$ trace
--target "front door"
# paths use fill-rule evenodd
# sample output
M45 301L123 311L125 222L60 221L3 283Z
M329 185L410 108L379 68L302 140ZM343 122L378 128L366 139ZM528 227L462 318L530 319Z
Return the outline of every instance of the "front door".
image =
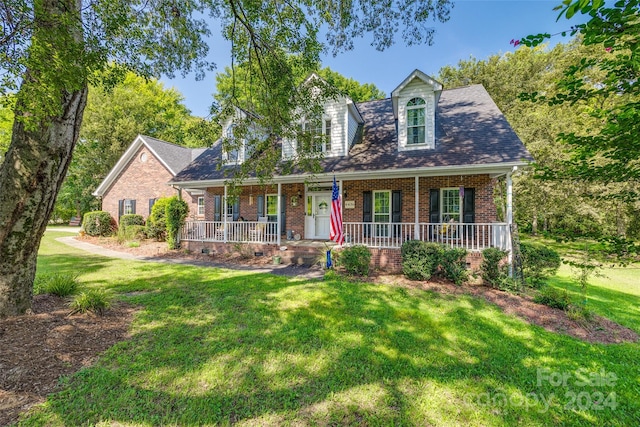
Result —
M306 238L311 239L329 239L330 227L331 192L325 193L312 193L308 195L307 200L306 233Z

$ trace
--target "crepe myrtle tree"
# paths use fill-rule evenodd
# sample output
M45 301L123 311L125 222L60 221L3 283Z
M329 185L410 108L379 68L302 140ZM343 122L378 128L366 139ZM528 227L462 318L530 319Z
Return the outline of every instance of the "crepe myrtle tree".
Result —
M433 20L446 22L452 5L448 0L417 2L410 0L311 1L267 2L246 0L4 0L0 4L0 58L4 71L0 78L0 95L15 92L14 120L11 143L0 169L0 317L22 313L30 308L38 247L72 156L79 133L89 85L115 85L129 70L145 76L173 75L177 70L185 74L194 72L199 79L213 66L205 60L208 52L207 37L213 27L232 42L231 57L234 63L253 61L256 65L253 78L260 82L259 94L270 102L258 114L268 137L261 139L255 153L270 154L269 147L291 119L297 98L291 98L296 68L310 71L323 51L339 52L353 48L354 38L370 33L374 46L381 50L392 44L398 32L408 44L433 42L434 30L427 25ZM327 33L320 41L320 29Z

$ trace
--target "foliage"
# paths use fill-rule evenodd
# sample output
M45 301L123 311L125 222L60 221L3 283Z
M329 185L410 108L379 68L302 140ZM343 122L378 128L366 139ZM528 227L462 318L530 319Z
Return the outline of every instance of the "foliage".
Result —
M443 251L441 255L440 266L443 276L457 285L463 284L468 278L468 273L466 261L466 257L468 253L466 249L462 248L450 248L444 247Z
M520 242L520 249L522 256L522 264L525 281L532 287L540 287L544 281L557 272L561 264L561 259L559 253L549 247L525 242Z
M86 313L90 312L96 314L101 315L111 307L112 296L104 290L98 289L92 289L79 292L69 303L70 315L81 313Z
M210 127L207 137L203 138L202 132L195 132L198 126L208 126L202 119L192 117L183 103L183 96L173 88L165 88L161 82L155 79L146 79L127 72L122 82L111 88L99 87L91 87L89 93L82 124L79 141L74 150L74 155L56 203L56 208L62 206L83 212L99 207L99 202L92 194L136 137L140 134L149 136L177 144L195 147L209 145L219 137L219 130Z
M85 212L82 223L82 227L87 234L91 236L111 236L116 228L115 221L108 212L102 211Z
M509 252L494 247L490 247L482 251L482 257L483 259L480 267L481 271L481 276L485 284L495 288L501 288L508 277L508 265L503 262Z
M146 233L149 238L154 238L159 241L165 241L167 229L166 222L166 210L170 197L161 197L153 205L151 213L147 219L146 229Z
M566 290L562 290L549 286L543 286L534 297L534 302L545 305L550 307L559 309L566 310L571 306L572 300L570 296Z
M361 245L354 245L342 249L337 257L336 262L345 269L348 274L350 274L365 277L369 275L371 256L371 252L368 247Z
M402 266L402 271L405 276L412 280L428 280L436 273L440 263L443 251L442 246L435 243L425 242L418 240L409 240L404 242L401 248Z
M134 225L143 226L145 225L145 222L143 216L138 214L125 214L120 217L119 224L120 228L127 228Z
M13 120L12 103L13 97L6 96L1 98L0 99L0 163L4 161L4 156L8 149L11 141L11 139Z
M188 205L185 201L180 199L176 196L174 196L169 198L166 208L166 212L165 216L166 222L167 242L170 249L177 249L179 246L179 234L185 222L189 210Z
M613 182L622 184L613 195L624 200L640 200L640 194L637 190L640 179L640 142L637 137L640 132L640 68L638 64L640 53L640 2L636 0L624 0L613 3L596 0L565 0L560 8L560 17L564 16L569 19L578 12L590 15L589 21L572 27L572 34L580 34L583 45L598 47L602 53L596 57L585 57L566 70L563 77L556 84L556 93L549 95L535 92L525 95L526 99L556 105L566 105L583 104L588 107L589 114L597 121L597 125L590 128L573 131L573 129L559 133L559 138L565 145L569 156L562 163L562 169L542 168L539 173L542 178L554 180L576 180L608 184ZM534 45L551 36L545 33L521 39L522 44ZM584 78L595 71L600 73L597 79Z
M34 281L34 295L43 294L49 294L61 297L66 297L75 294L79 287L78 277L76 274L58 273L54 273L50 274L38 275Z
M135 224L124 227L124 226L119 227L116 235L118 243L122 244L127 241L136 240L134 239L142 240L146 238L146 232L147 228L144 226Z

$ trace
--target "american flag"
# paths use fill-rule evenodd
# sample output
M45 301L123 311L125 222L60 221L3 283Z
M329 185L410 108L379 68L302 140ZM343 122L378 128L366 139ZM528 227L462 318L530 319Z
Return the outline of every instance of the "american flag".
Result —
M330 217L330 239L335 242L341 245L344 241L343 226L343 222L341 204L341 198L339 190L334 176L332 192L332 199Z

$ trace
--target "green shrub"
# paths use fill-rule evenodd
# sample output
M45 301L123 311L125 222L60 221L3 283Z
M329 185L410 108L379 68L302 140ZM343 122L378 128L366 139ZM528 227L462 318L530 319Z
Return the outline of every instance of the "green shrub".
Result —
M566 290L562 290L549 286L545 286L540 289L538 293L534 298L534 302L541 304L546 305L553 308L557 308L565 310L571 305L572 301L570 296Z
M447 248L445 247L442 252L440 265L443 276L457 285L460 285L468 279L468 274L466 262L467 250L463 248Z
M34 283L34 295L43 294L50 294L64 297L75 294L80 286L76 275L57 273L49 274L36 276Z
M368 276L369 272L371 257L371 252L366 246L360 245L356 245L347 247L340 251L339 255L336 259L336 263L345 268L348 274L363 276Z
M126 227L121 226L118 230L117 237L117 241L121 244L127 241L136 240L142 240L146 238L146 233L147 227L140 225L130 225Z
M401 248L402 264L402 270L404 275L411 280L429 280L437 271L440 261L443 249L441 245L434 243L425 242L417 240L410 240L403 243Z
M77 294L69 304L69 308L71 309L70 314L84 313L91 312L101 315L111 306L111 295L103 290L87 290Z
M86 233L91 236L111 236L116 228L115 221L108 212L102 211L94 211L92 212L88 212L84 215L82 225L83 223L83 228Z
M480 267L481 269L481 276L485 284L495 288L502 288L506 279L508 278L508 266L505 264L501 265L502 260L508 255L508 252L497 248L492 247L483 250L482 255L483 260Z
M125 214L120 217L119 228L127 228L131 226L144 226L145 224L144 218L140 215L136 214Z
M146 229L147 227L146 233L149 238L154 238L159 241L164 241L166 238L166 208L171 197L164 197L158 199L154 204L150 215L147 220Z
M554 250L545 246L528 243L520 243L520 249L522 256L523 275L528 285L534 287L539 288L546 280L557 272L561 263L560 255Z
M189 211L188 204L184 201L175 196L170 198L166 208L166 237L169 249L177 249L179 246L179 233L184 224Z

